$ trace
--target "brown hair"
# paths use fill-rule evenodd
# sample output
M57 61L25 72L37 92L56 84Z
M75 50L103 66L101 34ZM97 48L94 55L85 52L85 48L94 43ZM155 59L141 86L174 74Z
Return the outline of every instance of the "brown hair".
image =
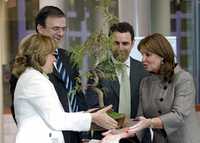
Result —
M28 67L32 67L42 73L43 71L41 67L46 63L46 56L51 53L55 51L56 47L55 41L51 38L49 36L45 36L40 34L33 34L32 36L28 35L23 41L20 45L15 60L12 70L12 72L15 76L19 77L25 70Z
M164 81L166 81L170 82L172 77L174 73L175 63L174 58L175 56L172 47L166 38L162 35L158 33L154 33L154 34L148 36L141 40L138 46L138 50L144 49L148 51L158 55L163 58L162 62L161 63L160 69L160 73L163 77Z
M135 36L133 27L132 26L132 25L127 22L118 22L120 23L116 23L111 26L109 30L109 36L111 36L114 32L118 32L123 33L129 32L131 36L131 40L133 41Z

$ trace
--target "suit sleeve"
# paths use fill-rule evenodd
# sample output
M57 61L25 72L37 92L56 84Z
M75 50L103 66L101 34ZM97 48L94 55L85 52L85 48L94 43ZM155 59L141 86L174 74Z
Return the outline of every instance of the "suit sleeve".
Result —
M35 79L31 79L25 84L28 85L26 88L24 88L26 94L25 95L26 100L32 105L35 110L43 119L49 126L51 128L57 130L65 130L82 131L86 131L90 129L91 119L91 115L88 113L79 113L81 112L73 113L65 113L60 102L53 86L48 80Z
M195 90L194 83L192 78L188 73L186 74L178 75L175 87L175 93L174 102L171 109L171 112L168 113L161 116L160 117L163 123L164 129L168 135L179 129L182 125L183 126L185 120L189 115L190 117L191 112L194 111L194 106Z
M18 78L12 74L11 75L9 82L10 86L11 101L11 113L16 124L17 124L16 117L15 119L14 105L14 93L16 85Z

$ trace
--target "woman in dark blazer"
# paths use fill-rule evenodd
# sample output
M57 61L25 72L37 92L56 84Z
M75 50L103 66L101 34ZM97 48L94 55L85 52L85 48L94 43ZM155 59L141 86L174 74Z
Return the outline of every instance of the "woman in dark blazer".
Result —
M175 64L174 57L174 53L170 44L165 37L160 34L156 33L142 39L138 46L138 49L141 53L143 57L142 60L144 67L148 72L152 73L152 76L146 77L143 79L140 85L140 99L138 115L139 123L129 129L129 133L136 133L139 137L141 132L137 132L146 128L152 128L153 132L153 143L200 143L200 137L199 135L200 131L200 123L197 118L195 110L195 87L193 79L191 75L187 72L182 69L179 65Z

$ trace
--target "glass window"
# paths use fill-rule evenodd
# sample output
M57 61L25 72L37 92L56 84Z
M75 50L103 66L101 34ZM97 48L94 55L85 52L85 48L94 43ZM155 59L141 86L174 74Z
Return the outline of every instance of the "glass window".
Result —
M171 29L172 35L176 36L177 38L177 42L178 56L179 62L183 68L190 72L192 74L195 81L197 92L197 103L200 103L200 93L199 89L200 87L199 66L200 68L199 59L199 54L200 56L199 47L199 32L197 32L199 29L199 12L198 14L199 8L199 3L198 1L188 0L182 0L178 1L176 0L172 0L170 1L171 17Z

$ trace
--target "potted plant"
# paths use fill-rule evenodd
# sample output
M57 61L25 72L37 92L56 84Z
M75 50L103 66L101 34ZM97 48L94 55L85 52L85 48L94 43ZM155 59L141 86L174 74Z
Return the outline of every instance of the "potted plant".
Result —
M87 54L89 61L91 61L88 67L88 70L82 72L81 76L85 76L88 80L87 84L87 88L89 88L95 92L98 97L99 101L99 108L105 107L104 106L104 96L106 96L104 90L98 87L99 81L104 79L111 80L117 78L116 75L116 70L121 70L124 64L119 61L114 62L114 63L111 61L112 57L111 49L113 48L113 41L112 37L108 37L108 34L103 31L104 26L107 24L111 25L117 22L118 22L118 18L114 16L109 12L111 1L112 0L101 0L100 3L99 7L98 7L103 14L105 18L104 24L103 24L102 28L97 31L93 32L90 36L85 42L80 45L76 45L75 47L71 48L72 56L72 61L74 61L74 65L81 67L83 63L83 59ZM125 117L124 114L120 113L112 112L112 111L108 113L111 117L117 120L121 128L123 125ZM81 81L78 77L77 81L77 85L76 90L80 90L81 88L80 80Z

